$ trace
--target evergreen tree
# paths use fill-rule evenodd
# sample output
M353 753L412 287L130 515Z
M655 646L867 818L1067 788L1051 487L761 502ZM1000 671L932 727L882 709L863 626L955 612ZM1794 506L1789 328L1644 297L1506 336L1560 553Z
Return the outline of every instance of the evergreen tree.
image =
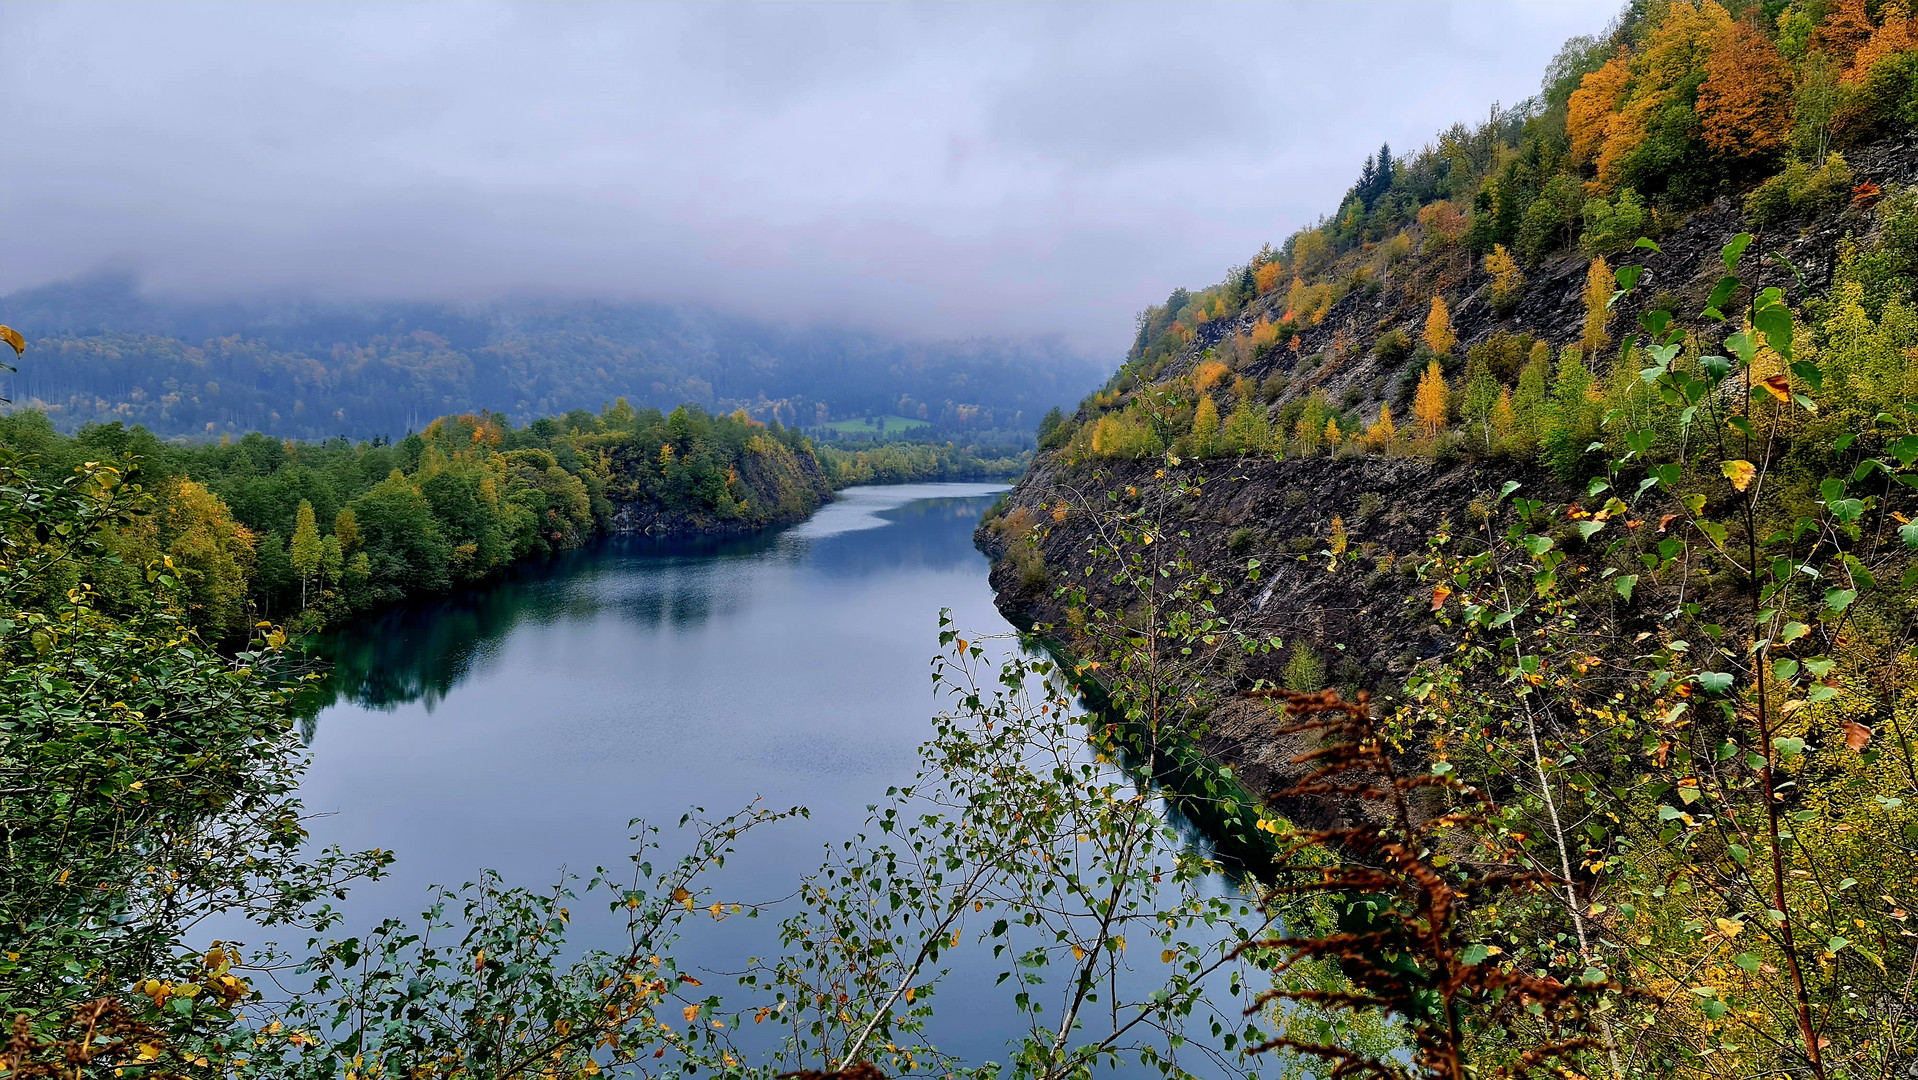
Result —
M290 560L300 583L302 609L307 605L307 586L319 573L324 559L325 549L317 528L314 510L309 500L301 500L297 511L295 528L290 547Z

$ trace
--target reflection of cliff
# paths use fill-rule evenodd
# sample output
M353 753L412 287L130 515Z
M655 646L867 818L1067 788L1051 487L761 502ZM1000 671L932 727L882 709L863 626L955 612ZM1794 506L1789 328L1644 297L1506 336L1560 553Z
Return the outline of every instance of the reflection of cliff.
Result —
M341 701L385 711L418 700L430 708L483 664L491 652L522 624L549 625L610 615L638 626L673 633L690 631L749 606L760 576L776 570L807 572L840 583L871 575L917 569L941 571L980 561L970 533L994 495L924 499L873 511L888 525L806 538L794 530L728 537L702 536L675 539L619 536L538 564L518 566L496 584L399 607L324 637L315 650L330 666L329 676L313 693L309 714Z

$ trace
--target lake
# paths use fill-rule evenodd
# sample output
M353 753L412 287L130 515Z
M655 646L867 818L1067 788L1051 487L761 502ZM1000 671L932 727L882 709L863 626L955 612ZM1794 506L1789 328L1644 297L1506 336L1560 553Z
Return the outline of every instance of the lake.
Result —
M459 885L489 867L519 886L552 883L562 868L589 876L595 866L626 866L630 818L667 827L666 851L678 853L669 828L692 806L720 817L758 800L771 807L807 806L812 816L754 833L724 874L724 899L777 899L820 865L826 846L854 834L889 786L911 780L937 704L929 674L943 607L972 638L1012 632L994 607L984 557L972 546L972 531L1001 485L943 484L854 488L801 525L754 537L669 541L622 537L516 573L491 587L394 611L329 637L323 648L335 665L328 703L307 725L312 758L304 789L315 842L397 852L390 877L357 887L343 905L351 934L388 915L416 916L432 883ZM962 970L941 998L937 1041L971 1060L1002 1059L1012 1014L980 963L971 989ZM701 928L680 961L716 973L706 984L724 993L747 956L771 952L776 917ZM588 941L608 928L583 918L577 933Z

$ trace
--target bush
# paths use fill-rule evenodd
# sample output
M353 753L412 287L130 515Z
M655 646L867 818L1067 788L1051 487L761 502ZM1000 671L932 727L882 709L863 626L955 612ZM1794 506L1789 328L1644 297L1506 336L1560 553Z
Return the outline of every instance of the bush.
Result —
M1243 554L1251 548L1256 539L1256 534L1252 529L1242 527L1234 531L1230 536L1227 543L1227 549L1233 555Z
M1322 689L1326 686L1326 669L1323 661L1315 650L1302 642L1291 649L1283 676L1283 681L1286 689L1310 694Z
M1852 188L1852 173L1841 154L1829 154L1823 166L1814 171L1798 157L1788 160L1784 169L1749 194L1745 203L1746 212L1752 224L1762 226L1813 215L1843 203Z
M1632 245L1639 237L1647 235L1652 231L1653 215L1631 188L1623 188L1612 202L1598 197L1584 204L1583 213L1586 226L1580 242L1586 253L1594 255L1622 250Z
M1412 338L1404 329L1395 327L1380 336L1374 344L1374 355L1383 363L1387 365L1399 363L1411 355L1414 345Z

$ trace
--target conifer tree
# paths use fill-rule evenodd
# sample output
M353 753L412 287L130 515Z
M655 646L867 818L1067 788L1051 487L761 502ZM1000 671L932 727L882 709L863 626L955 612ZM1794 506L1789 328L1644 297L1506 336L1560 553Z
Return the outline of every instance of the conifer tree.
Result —
M1419 421L1422 433L1428 438L1435 437L1444 428L1447 417L1449 401L1449 390L1439 363L1434 360L1429 362L1417 388L1413 409L1415 418Z
M1366 440L1372 448L1380 452L1384 452L1389 449L1396 436L1396 428L1389 403L1381 403L1378 419L1366 430Z
M1493 251L1485 256L1483 263L1485 271L1492 277L1490 299L1495 309L1502 313L1509 313L1517 303L1524 284L1524 276L1516 262L1503 244L1494 244Z
M1511 397L1509 403L1513 418L1511 437L1514 449L1529 450L1537 445L1540 417L1546 401L1550 364L1550 348L1541 342L1539 347L1534 349L1525 367L1521 372L1516 391Z
M1476 427L1486 447L1492 446L1491 416L1500 395L1500 387L1483 356L1474 356L1468 365L1461 407L1461 415Z
M1609 304L1615 287L1613 272L1602 255L1593 259L1589 268L1583 298L1586 313L1581 347L1586 355L1595 356L1610 342L1607 326L1610 316Z
M1208 457L1215 451L1221 426L1221 422L1216 403L1210 394L1203 394L1196 408L1192 430L1192 438L1196 457Z
M302 499L297 511L295 528L290 547L290 559L301 584L301 602L303 609L307 602L306 588L308 584L320 571L325 553L324 545L317 529L315 513L309 501Z
M1457 340L1450 321L1449 310L1442 297L1434 294L1422 336L1425 343L1434 352L1442 354L1449 353Z

